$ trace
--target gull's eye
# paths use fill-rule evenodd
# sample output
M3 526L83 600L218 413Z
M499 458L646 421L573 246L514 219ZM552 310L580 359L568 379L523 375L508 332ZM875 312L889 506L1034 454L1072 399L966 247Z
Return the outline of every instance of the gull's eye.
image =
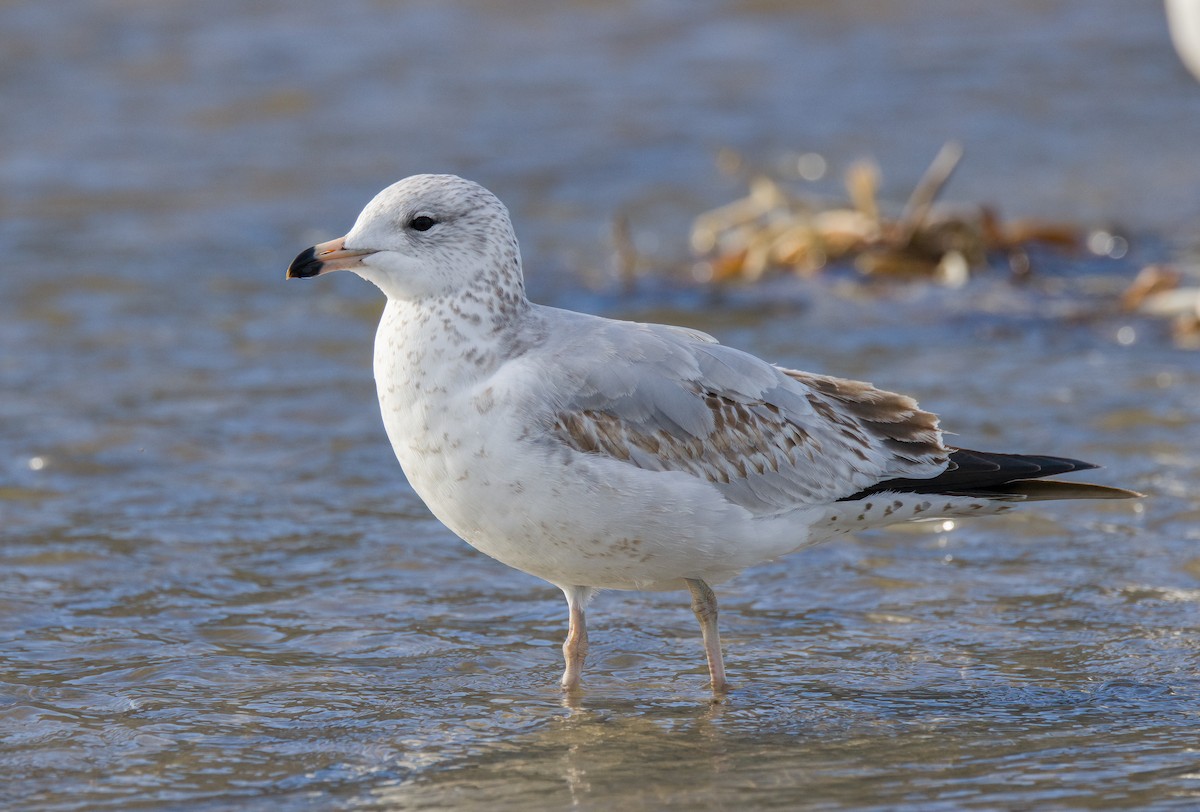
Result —
M420 215L412 219L409 223L409 227L417 231L423 232L427 231L435 225L437 221L428 216Z

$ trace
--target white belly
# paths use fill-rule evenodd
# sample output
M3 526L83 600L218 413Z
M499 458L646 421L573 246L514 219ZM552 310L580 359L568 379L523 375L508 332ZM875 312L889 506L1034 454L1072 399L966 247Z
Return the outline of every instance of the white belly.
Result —
M681 578L701 578L715 583L745 568L795 548L803 539L803 522L782 540L770 519L762 522L763 539L744 538L749 516L741 508L727 504L710 485L687 474L644 471L628 464L574 451L535 433L506 406L496 402L485 412L487 381L460 392L438 396L436 410L420 398L379 390L384 422L398 458L412 487L440 521L478 550L510 566L557 584L619 589L679 588Z
M390 303L377 338L375 375L385 428L410 484L439 520L482 553L557 585L628 589L678 588L683 577L718 582L746 568L804 545L806 515L755 519L705 481L683 472L648 471L625 462L572 450L546 434L553 419L536 411L554 403L536 369L525 369L519 361L491 367L438 348L429 335L403 335L405 326ZM400 340L412 351L397 351Z

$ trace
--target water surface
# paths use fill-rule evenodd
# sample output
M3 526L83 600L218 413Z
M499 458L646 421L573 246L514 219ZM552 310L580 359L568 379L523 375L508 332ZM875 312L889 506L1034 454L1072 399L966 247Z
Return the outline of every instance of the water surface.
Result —
M0 314L0 800L17 809L728 809L1192 808L1198 803L1200 534L1200 355L1173 347L1164 324L1117 313L1113 298L1142 263L1176 258L1196 243L1200 90L1174 58L1158 6L1120 2L715 3L347 3L167 4L71 1L0 6L0 240L5 245ZM1148 492L1144 503L1043 504L1003 518L869 533L758 568L719 588L732 695L710 704L695 623L683 594L603 593L590 610L592 651L585 695L569 706L555 689L566 610L555 589L476 554L433 520L405 483L380 427L369 369L378 294L352 277L283 284L283 268L304 245L342 233L369 196L396 177L427 170L459 172L487 183L511 205L539 300L619 316L691 324L780 363L866 379L919 396L967 446L1064 453L1105 464L1092 478ZM771 167L797 151L820 151L834 170L870 154L885 168L885 197L899 203L943 140L956 136L969 152L947 195L1005 211L1124 228L1133 250L1121 259L1047 254L1027 286L992 273L959 290L859 286L848 271L816 284L790 280L716 296L684 286L688 219L742 191L712 167L715 150L728 145ZM608 227L618 209L628 214L640 251L680 274L623 296L613 277Z

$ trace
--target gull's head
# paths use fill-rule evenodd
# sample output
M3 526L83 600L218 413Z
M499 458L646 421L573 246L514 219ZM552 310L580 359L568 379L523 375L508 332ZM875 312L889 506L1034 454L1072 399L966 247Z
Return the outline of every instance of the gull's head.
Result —
M452 294L480 283L522 288L518 247L505 206L482 186L454 175L425 175L411 176L384 189L362 211L352 229L343 237L316 245L300 253L288 268L287 278L306 278L337 270L350 270L379 287L389 298L414 299Z

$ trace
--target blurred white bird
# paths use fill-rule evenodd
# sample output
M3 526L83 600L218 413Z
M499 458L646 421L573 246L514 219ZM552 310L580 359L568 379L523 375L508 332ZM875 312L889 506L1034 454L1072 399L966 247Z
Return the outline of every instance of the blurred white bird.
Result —
M1167 19L1172 43L1182 62L1197 80L1200 80L1200 0L1165 0Z

